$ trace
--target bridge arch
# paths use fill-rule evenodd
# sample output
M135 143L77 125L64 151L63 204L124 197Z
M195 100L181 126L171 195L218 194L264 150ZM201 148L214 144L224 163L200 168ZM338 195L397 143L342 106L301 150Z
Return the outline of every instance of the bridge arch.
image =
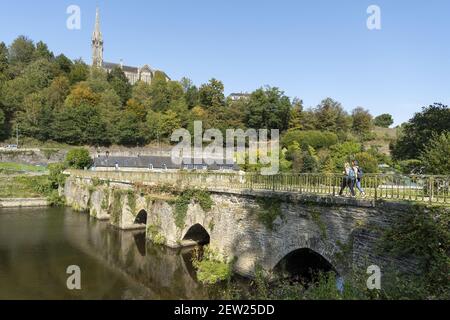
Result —
M283 259L287 257L295 260L303 255L305 255L311 259L318 259L312 261L322 261L325 265L329 264L334 272L340 275L345 274L345 268L335 260L336 255L340 250L335 243L328 240L324 240L318 237L312 237L304 236L292 239L289 245L280 244L281 248L273 250L273 254L269 255L265 260L266 270L274 271L274 270ZM318 258L320 257L326 261L324 261ZM328 267L323 269L329 269Z
M182 239L182 241L191 241L196 243L199 245L205 245L210 243L210 235L208 231L199 223L197 223L190 227L187 231Z
M300 248L290 252L281 259L275 266L273 270L276 274L284 278L288 278L307 283L315 280L320 273L324 273L333 272L338 275L337 271L330 261L314 250L307 248Z
M148 215L147 210L143 209L141 209L136 216L134 222L134 224L142 225L146 225L147 223Z

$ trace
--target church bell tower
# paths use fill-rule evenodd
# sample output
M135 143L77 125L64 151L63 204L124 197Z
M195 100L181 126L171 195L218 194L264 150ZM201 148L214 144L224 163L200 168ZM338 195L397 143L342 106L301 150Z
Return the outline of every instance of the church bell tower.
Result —
M102 34L100 30L100 23L99 10L97 7L96 14L96 18L95 27L92 38L92 66L97 67L102 67L103 63L103 39Z

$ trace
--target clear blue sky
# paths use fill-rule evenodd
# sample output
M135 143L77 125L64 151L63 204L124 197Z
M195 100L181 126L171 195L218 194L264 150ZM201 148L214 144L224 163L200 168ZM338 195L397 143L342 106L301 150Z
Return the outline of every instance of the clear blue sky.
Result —
M72 0L4 1L0 15L0 40L8 44L17 36L23 34L37 41L43 39L55 53L63 53L72 58L80 57L90 62L90 40L94 24L96 4L100 7L102 27L105 43L105 60L118 63L121 57L127 65L146 65L166 71L174 80L186 76L199 85L214 77L224 81L226 93L252 90L267 85L279 87L292 97L301 97L307 107L317 105L324 97L331 97L341 102L347 111L359 105L367 108L375 115L387 112L393 114L397 124L407 120L423 106L436 102L449 103L450 83L450 0L409 1L405 0L270 0L192 0L167 0L163 1L141 0L115 1ZM82 29L73 31L66 29L66 8L72 4L80 5L82 15ZM371 3L381 7L382 27L381 31L369 31L366 26L367 8Z

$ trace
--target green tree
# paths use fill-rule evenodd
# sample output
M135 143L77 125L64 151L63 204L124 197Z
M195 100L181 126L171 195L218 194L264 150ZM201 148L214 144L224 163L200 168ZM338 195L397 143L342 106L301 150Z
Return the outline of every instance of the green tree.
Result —
M200 104L203 108L208 109L217 110L225 106L224 86L222 82L213 78L209 82L208 84L204 84L200 87L199 92L199 100Z
M339 137L343 137L349 130L351 125L351 119L345 111L340 103L330 98L325 99L313 110L315 119L315 128L318 130L335 132Z
M291 106L290 99L281 91L277 88L268 87L264 89L259 89L252 93L246 104L246 111L245 120L247 128L262 129L278 129L281 131L286 131L289 125Z
M193 108L199 104L199 92L198 88L194 85L193 84L191 80L187 78L182 78L180 82L183 88L185 101L189 109Z
M30 64L33 60L35 51L35 46L33 41L28 38L24 36L20 36L15 39L9 48L9 61L11 64L22 65Z
M108 73L107 81L111 84L111 86L120 98L123 106L131 97L131 85L122 69L118 67L116 67Z
M360 152L355 155L355 160L357 160L359 164L359 165L365 173L378 173L378 161L375 157L370 154L366 152Z
M393 147L393 154L394 158L399 160L410 159L417 159L420 155L434 134L440 135L441 134L450 131L450 109L445 105L438 103L436 103L423 109L421 113L416 113L412 119L402 127L402 130L399 138L397 142Z
M376 117L375 117L374 121L374 125L379 127L388 128L394 123L394 121L392 115L388 114L383 114Z
M80 59L75 61L71 68L69 75L69 79L71 84L75 84L82 81L86 81L88 79L89 73L89 67Z
M34 60L42 59L49 60L49 61L53 59L54 59L54 54L50 51L49 50L47 44L41 41L39 41L36 45L34 53Z
M0 107L0 138L3 138L6 133L6 128L5 124L6 120L6 117L2 109Z
M117 124L117 128L116 129L117 133L115 142L122 145L131 146L143 145L147 141L148 133L147 129L145 125L134 112L124 111Z
M293 101L292 106L289 123L288 128L290 130L299 130L303 128L302 122L303 114L303 101L296 98Z
M67 167L77 169L81 169L88 168L92 163L92 158L91 158L88 150L84 148L75 148L77 149L72 149L68 152L66 156L65 163Z
M63 54L59 54L55 59L55 63L59 66L60 71L61 70L67 77L71 71L73 64L73 62Z
M425 147L421 154L420 159L426 170L426 174L443 175L450 175L450 162L449 158L450 154L450 132L446 132L439 135L435 134L429 142Z
M336 166L336 171L340 173L343 169L346 162L350 162L355 159L357 154L361 153L362 149L361 144L354 142L346 142L339 144L335 145L330 148L332 160Z
M352 112L352 130L357 134L363 139L368 136L373 128L373 121L372 123L373 118L369 111L362 108L363 107L357 107L359 108L355 108Z

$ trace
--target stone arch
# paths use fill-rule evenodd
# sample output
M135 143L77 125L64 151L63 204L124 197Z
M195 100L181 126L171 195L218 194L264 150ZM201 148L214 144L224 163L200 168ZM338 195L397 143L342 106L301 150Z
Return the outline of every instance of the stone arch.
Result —
M183 242L190 242L194 244L203 245L209 244L210 242L210 235L208 231L199 223L192 225L188 230L187 230L182 239Z
M308 238L308 235L303 237L299 237L292 239L289 245L284 246L265 259L265 269L272 271L280 262L284 258L290 254L298 250L307 249L312 252L319 255L328 262L337 273L341 275L344 274L344 268L335 259L336 255L340 250L334 243L317 238L316 237Z
M147 225L148 214L146 209L141 209L136 216L134 222L134 224L141 225Z
M281 259L272 270L277 274L283 277L287 277L302 281L311 282L318 276L319 272L333 272L338 275L340 275L330 261L315 251L308 248L301 248L290 252Z

